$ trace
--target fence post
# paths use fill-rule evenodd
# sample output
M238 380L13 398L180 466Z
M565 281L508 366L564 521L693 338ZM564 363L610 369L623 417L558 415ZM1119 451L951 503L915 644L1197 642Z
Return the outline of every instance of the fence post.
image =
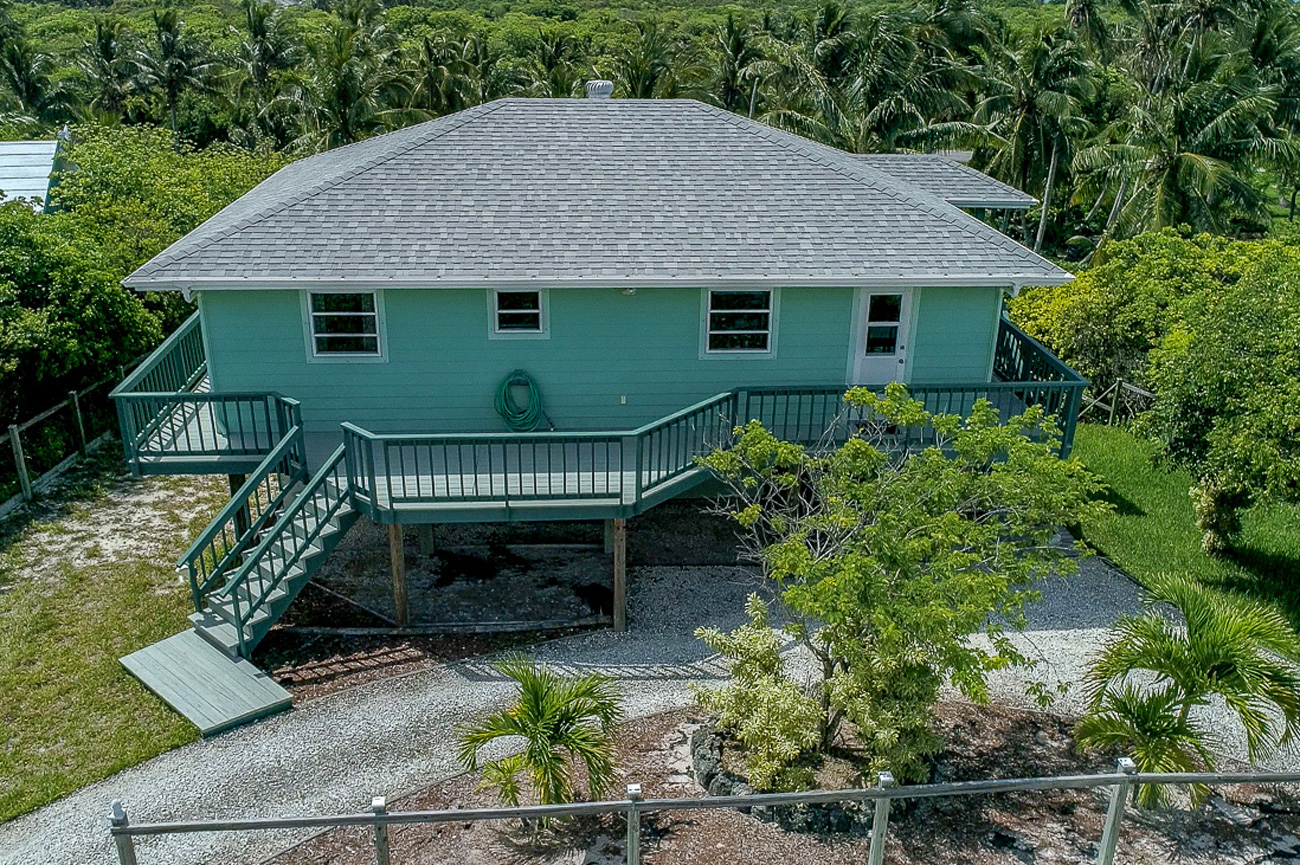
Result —
M33 498L33 492L26 464L19 430L16 425L10 424L9 429L9 436L14 456L16 471L20 482L23 499L30 502Z
M83 458L86 454L88 444L84 422L79 402L79 395L74 391L70 391L68 395L69 403L72 409L74 419L79 440L79 450Z
M627 813L626 865L640 865L639 845L640 837L640 812L638 804L642 797L642 788L640 784L628 784L627 789L627 798L629 802Z
M876 798L874 805L874 813L871 831L868 864L873 865L880 865L884 863L884 854L891 800L887 798ZM894 787L895 779L889 771L878 773L877 784L879 788L886 789Z
M1098 848L1097 865L1111 865L1114 859L1120 826L1124 814L1126 801L1133 785L1129 780L1115 784L1111 792L1109 806L1101 839ZM1117 760L1117 772L1126 775L1136 774L1136 768L1131 759L1125 757Z
M385 796L376 796L372 798L371 810L376 817L374 833L376 856L376 864L387 865L391 863L389 849L388 826L385 819L387 815L386 800Z
M119 863L125 865L133 865L138 864L133 839L129 832L129 820L120 800L113 800L108 818L110 831L116 846Z

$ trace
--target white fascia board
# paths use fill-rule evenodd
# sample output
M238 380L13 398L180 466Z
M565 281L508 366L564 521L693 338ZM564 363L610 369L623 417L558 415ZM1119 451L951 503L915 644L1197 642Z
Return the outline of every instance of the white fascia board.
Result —
M255 291L265 289L297 289L319 287L353 287L358 290L395 289L480 289L603 288L613 289L696 288L821 288L855 287L888 289L917 287L958 288L1053 286L1071 282L1075 276L1063 271L1057 276L1001 274L964 276L921 274L893 277L864 277L851 275L812 277L787 276L715 277L704 275L685 277L529 277L502 279L478 279L404 278L387 280L336 278L228 278L178 282L138 280L123 283L129 288L144 291Z

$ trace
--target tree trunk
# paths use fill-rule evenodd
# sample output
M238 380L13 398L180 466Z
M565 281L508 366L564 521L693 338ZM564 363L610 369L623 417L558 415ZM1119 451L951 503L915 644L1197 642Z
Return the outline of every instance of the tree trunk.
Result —
M170 112L171 130L175 135L177 128L177 105L175 101L170 101L169 104Z
M1300 192L1300 187L1293 187L1293 190L1290 199L1288 218L1288 222L1293 221L1295 216L1297 200L1297 193Z
M1037 233L1033 249L1035 253L1040 252L1046 229L1049 209L1053 191L1059 158L1059 144L1054 143L1052 151L1044 194Z
M1124 197L1126 193L1127 179L1123 178L1116 193L1115 199L1105 225L1105 231L1108 232L1114 224L1118 217L1123 205Z
M755 77L752 84L749 106L748 116L751 120L754 116L756 105L758 82L757 76ZM1293 206L1294 204L1294 196L1293 198Z

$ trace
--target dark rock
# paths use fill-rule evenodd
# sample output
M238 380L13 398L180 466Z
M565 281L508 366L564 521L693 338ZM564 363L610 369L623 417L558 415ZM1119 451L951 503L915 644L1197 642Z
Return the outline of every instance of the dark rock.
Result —
M1216 795L1208 798L1207 803L1212 810L1232 823L1241 827L1249 827L1259 821L1260 816L1256 811L1234 805Z
M1285 834L1271 841L1272 855L1279 857L1295 857L1300 856L1300 838L1290 834Z

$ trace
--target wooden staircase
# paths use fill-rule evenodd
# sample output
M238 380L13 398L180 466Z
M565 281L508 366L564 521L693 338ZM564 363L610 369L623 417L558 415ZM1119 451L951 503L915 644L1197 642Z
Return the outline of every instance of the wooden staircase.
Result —
M271 535L264 551L251 553L248 563L224 587L208 596L203 607L189 617L194 629L200 636L231 657L248 657L298 595L357 519L359 515L340 491L319 490L309 496L303 494L288 507L288 514L300 513L302 534L284 533Z

